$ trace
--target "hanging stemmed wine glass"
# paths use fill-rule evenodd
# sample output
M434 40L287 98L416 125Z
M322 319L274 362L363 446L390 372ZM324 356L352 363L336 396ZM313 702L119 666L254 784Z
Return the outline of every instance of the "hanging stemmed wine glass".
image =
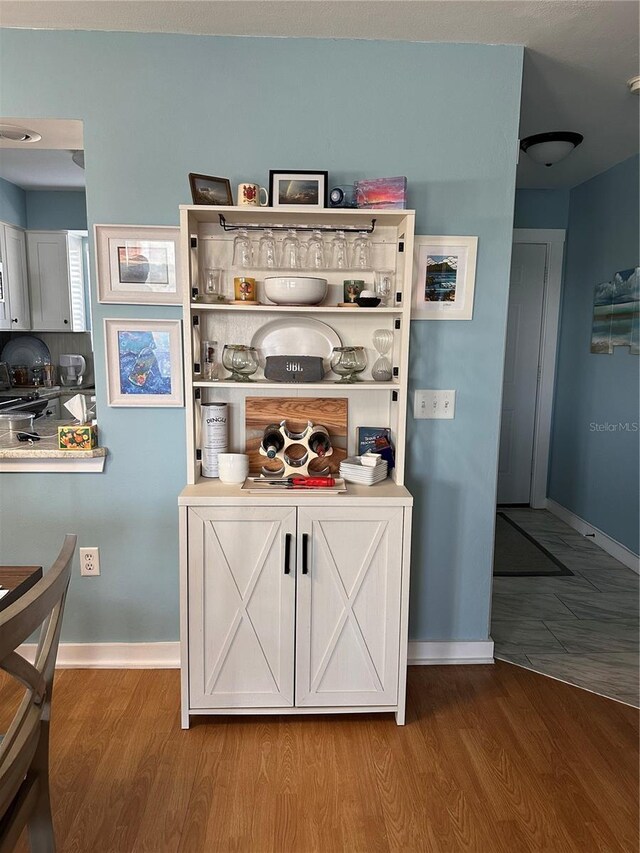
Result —
M337 230L331 244L331 258L330 265L332 269L339 270L344 270L348 268L348 246L344 230Z
M302 268L302 255L300 242L294 229L289 229L286 234L282 246L282 258L281 267L285 269L298 269Z
M233 267L243 269L252 267L253 254L251 241L247 230L243 228L239 230L237 235L234 240L233 255Z
M314 230L307 244L306 265L308 269L321 270L325 268L325 248L322 233L318 230Z
M362 271L371 269L371 255L372 257L371 241L367 233L360 233L356 238L353 245L352 263L352 267Z
M272 269L276 267L276 242L273 231L266 228L259 242L259 269Z

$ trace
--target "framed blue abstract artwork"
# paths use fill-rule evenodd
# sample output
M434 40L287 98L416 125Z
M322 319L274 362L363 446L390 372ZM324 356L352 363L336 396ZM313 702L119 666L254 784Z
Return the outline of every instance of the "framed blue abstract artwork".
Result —
M152 320L104 319L107 373L108 401L110 406L180 406L184 405L181 357L181 320Z

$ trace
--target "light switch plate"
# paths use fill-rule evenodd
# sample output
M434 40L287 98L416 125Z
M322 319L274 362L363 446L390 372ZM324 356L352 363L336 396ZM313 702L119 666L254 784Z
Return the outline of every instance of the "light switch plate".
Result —
M414 419L450 419L454 418L455 412L455 400L456 394L455 390L416 390L414 398Z

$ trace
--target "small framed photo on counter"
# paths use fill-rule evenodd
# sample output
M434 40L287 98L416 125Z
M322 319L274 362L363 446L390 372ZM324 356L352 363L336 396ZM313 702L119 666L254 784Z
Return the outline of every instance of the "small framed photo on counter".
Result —
M305 171L299 172L276 170L271 170L269 174L269 200L272 207L300 209L310 210L315 208L320 209L327 207L328 194L328 171Z

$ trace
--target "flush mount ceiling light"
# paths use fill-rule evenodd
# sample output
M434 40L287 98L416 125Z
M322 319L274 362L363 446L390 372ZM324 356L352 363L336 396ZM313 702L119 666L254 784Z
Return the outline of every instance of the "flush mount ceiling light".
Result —
M72 161L78 166L83 169L85 169L85 157L84 150L77 150L72 152Z
M583 136L579 133L567 131L561 131L536 134L525 138L520 141L520 148L534 161L549 167L559 162L569 155L583 140Z
M631 78L627 82L627 86L630 92L637 95L640 95L640 76L636 76Z
M23 127L9 124L0 124L0 140L6 140L15 143L15 142L26 143L37 142L42 139L41 134Z

